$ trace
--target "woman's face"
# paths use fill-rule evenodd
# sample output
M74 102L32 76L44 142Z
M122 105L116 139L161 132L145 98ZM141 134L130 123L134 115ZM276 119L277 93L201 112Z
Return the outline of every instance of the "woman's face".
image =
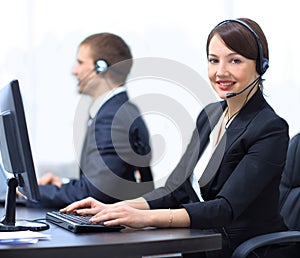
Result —
M208 76L212 86L221 99L226 99L226 93L240 92L241 91L254 80L258 77L256 70L256 63L254 60L248 59L241 55L228 48L224 43L222 39L217 34L213 36L210 42L208 50ZM240 96L245 95L252 89L250 88L241 94Z

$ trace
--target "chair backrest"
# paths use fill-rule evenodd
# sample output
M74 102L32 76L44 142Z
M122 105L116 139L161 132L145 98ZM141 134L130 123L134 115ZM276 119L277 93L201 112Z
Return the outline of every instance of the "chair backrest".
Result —
M292 230L300 230L300 132L291 139L289 144L285 168L283 172L280 187L280 208L281 214L287 226Z

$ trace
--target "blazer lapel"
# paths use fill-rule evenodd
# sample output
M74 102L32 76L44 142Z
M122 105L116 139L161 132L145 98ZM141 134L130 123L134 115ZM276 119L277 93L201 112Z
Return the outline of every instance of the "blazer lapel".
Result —
M204 192L204 198L206 193L209 191L223 159L224 154L226 154L231 145L242 135L253 118L261 108L262 103L265 103L261 91L258 91L247 104L248 105L244 106L240 112L235 118L225 132L214 152L212 155L210 160L199 181L199 185L203 194Z
M201 188L205 186L210 182L211 182L218 170L224 155L226 146L226 141L227 137L226 134L226 130L220 141L218 145L212 155L203 173L198 182L200 187Z
M209 141L209 137L211 132L215 126L218 122L227 105L228 104L224 101L216 103L218 105L212 105L208 106L205 110L207 116L205 119L204 126L200 129L198 124L199 131L201 130L199 134L201 143L206 142L205 147ZM225 150L226 142L226 132L225 132L214 152L211 157L206 168L199 181L200 188L208 184L207 183L211 181L219 167ZM199 153L197 162L205 149L203 147ZM209 123L206 123L208 119Z

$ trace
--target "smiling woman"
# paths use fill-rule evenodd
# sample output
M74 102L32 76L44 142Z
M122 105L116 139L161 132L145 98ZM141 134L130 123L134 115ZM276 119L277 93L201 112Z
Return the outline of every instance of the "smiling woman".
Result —
M230 258L233 251L243 241L257 235L287 229L279 213L279 184L284 164L289 139L287 122L276 114L271 106L267 103L261 90L263 70L261 66L261 57L268 59L268 44L259 25L251 19L226 20L213 28L207 40L208 74L212 86L222 101L209 104L200 112L192 138L177 167L173 170L164 187L158 188L138 199L120 202L112 205L99 202L91 198L76 202L60 211L65 212L76 212L80 214L93 214L91 221L96 222L102 221L107 225L116 225L121 224L137 228L148 226L165 227L183 227L198 228L221 233L223 238L222 250L192 255L182 255L185 257ZM280 248L269 248L256 252L257 256L263 253L266 258L284 257ZM251 27L260 38L262 47L260 51L257 39L247 26ZM236 42L235 38L243 38L250 42L247 46L241 41ZM227 94L232 91L241 92L229 98Z
M292 0L277 3L278 8L274 10L265 19L265 12L270 6L270 1L253 0L242 4L237 0L218 0L218 9L213 1L204 1L199 9L199 0L190 0L188 5L179 0L149 1L143 2L136 0L131 0L129 4L121 0L105 1L91 0L81 1L67 0L37 1L11 0L1 4L0 23L6 25L1 28L2 38L0 56L0 82L4 85L13 79L19 79L23 88L24 102L27 111L33 150L40 175L45 171L54 171L63 176L76 177L77 160L74 154L73 141L74 115L79 102L89 98L78 97L76 83L70 73L78 41L87 35L98 32L110 31L121 35L133 49L135 57L158 57L178 61L196 71L207 80L206 70L205 51L206 35L216 20L243 14L253 17L262 25L268 35L272 50L272 69L268 70L265 78L272 87L265 87L264 92L268 100L281 116L285 117L290 123L290 135L297 133L300 126L300 121L297 117L299 108L300 87L298 87L298 67L299 53L293 50L298 49L299 36L290 25L297 24L298 20L296 1ZM149 78L144 78L132 91L132 84L127 88L130 96L140 96L151 90L177 100L195 119L204 105L191 105L190 99L182 96L180 91L174 88L165 94L165 83L158 79L154 84ZM149 126L150 134L162 131L174 140L165 137L166 147L170 151L163 163L152 164L155 178L160 177L162 170L168 175L179 160L179 156L169 154L174 150L173 143L181 141L172 128L149 117L145 120ZM101 10L114 10L114 17L108 12ZM84 126L78 130L84 136ZM294 40L286 40L292 35Z
M228 93L233 92L238 92L243 91L246 85L252 85L251 82L257 82L259 77L257 73L255 68L256 64L255 60L248 59L240 54L227 48L223 40L217 34L211 39L208 51L209 68L209 73L208 75L214 89L222 99L226 99ZM247 89L249 90L244 92L239 98L243 98L252 89ZM256 86L255 84L252 86Z

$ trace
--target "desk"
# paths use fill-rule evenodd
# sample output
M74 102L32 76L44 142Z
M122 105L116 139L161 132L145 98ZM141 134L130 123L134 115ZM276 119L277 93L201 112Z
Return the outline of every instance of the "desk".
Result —
M69 257L76 258L88 257L92 258L134 258L143 256L156 255L164 253L182 253L215 250L221 248L221 234L214 234L204 233L200 230L186 229L152 229L136 230L126 229L119 232L75 234L49 223L51 229L40 232L51 235L51 240L40 241L36 244L22 245L0 245L0 257L11 258L65 258ZM26 219L30 220L42 218L45 218L46 208L42 210L18 206L17 209L16 219ZM4 213L4 208L0 206L0 217Z

